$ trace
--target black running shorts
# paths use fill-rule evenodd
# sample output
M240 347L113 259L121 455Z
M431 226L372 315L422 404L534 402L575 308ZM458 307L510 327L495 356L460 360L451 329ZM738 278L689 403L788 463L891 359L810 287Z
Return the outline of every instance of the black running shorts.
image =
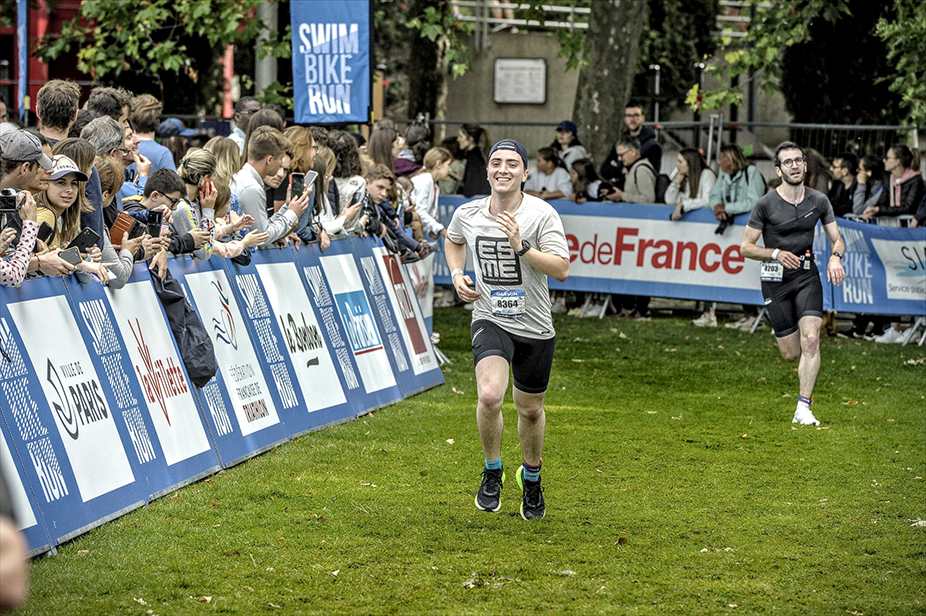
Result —
M512 334L487 319L473 322L471 329L474 365L484 358L493 355L505 358L511 367L514 379L514 386L522 392L535 394L546 392L551 371L555 345L555 337L547 339L535 339Z
M783 337L798 331L800 319L805 316L823 317L823 294L822 285L816 266L783 282L762 282L762 292L770 321L777 337Z

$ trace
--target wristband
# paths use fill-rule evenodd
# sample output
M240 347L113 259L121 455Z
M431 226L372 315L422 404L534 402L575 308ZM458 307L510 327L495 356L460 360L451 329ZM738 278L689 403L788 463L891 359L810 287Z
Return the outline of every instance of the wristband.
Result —
M836 251L833 251L831 255L832 258L834 256L840 258L840 260L842 260L844 255Z
M461 269L454 269L451 273L451 279L452 279L458 274L463 275L464 271Z
M771 256L772 261L773 260L777 260L777 257L780 251L781 250L776 248L773 252Z

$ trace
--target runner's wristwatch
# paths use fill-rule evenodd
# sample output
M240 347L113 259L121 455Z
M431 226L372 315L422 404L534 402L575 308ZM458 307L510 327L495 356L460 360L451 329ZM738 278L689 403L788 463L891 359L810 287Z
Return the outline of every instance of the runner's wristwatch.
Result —
M843 254L842 254L837 251L833 251L831 256L835 256L841 259L842 261L843 257Z
M526 240L522 240L522 250L518 251L516 254L520 257L527 253L531 248L531 244Z

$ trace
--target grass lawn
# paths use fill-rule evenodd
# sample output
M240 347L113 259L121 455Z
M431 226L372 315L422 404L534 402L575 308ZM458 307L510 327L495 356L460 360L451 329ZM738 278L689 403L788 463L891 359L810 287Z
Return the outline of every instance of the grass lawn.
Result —
M557 317L558 347L546 404L547 430L543 475L548 517L527 523L516 514L520 495L514 476L520 457L509 393L503 456L508 473L499 514L476 511L473 503L483 457L475 425L475 385L469 345L469 313L459 309L436 310L435 325L451 363L445 370L447 384L355 421L312 433L195 485L189 486L60 547L57 555L33 562L31 598L19 613L56 615L341 614L919 614L926 614L926 526L926 436L926 348L827 338L822 341L823 365L813 408L821 427L791 426L797 391L796 365L783 362L767 329L752 336L728 329L694 329L685 318L662 315L648 323Z

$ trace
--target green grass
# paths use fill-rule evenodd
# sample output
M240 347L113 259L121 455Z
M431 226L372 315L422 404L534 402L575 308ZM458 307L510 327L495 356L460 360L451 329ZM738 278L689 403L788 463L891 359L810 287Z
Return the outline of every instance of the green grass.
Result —
M727 329L696 330L683 318L663 317L647 323L558 317L558 347L548 396L544 478L548 517L528 524L516 514L519 495L513 473L520 459L509 393L503 459L509 470L500 514L479 513L472 504L483 460L475 425L475 386L469 346L469 313L455 309L435 311L442 349L454 362L445 369L447 384L355 421L314 432L207 480L178 491L71 542L32 564L32 595L22 614L387 614L926 614L926 529L909 523L926 517L926 348L833 339L823 340L823 368L813 404L821 428L791 426L797 386L796 366L782 361L767 330L752 336Z

